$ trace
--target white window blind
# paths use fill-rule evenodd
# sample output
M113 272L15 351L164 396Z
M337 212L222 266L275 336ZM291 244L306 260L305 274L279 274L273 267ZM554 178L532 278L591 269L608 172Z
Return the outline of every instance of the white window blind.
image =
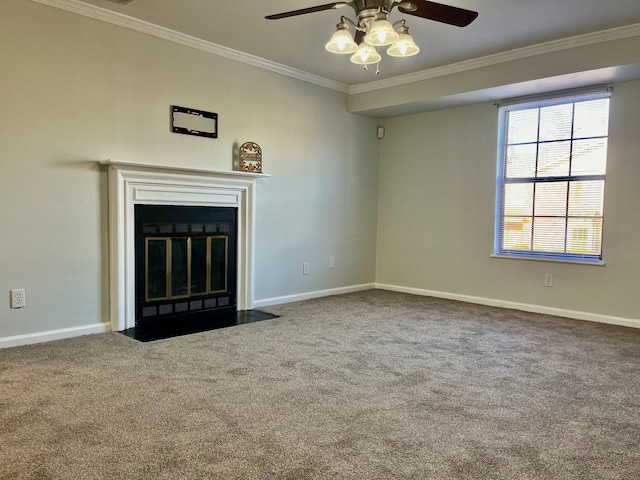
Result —
M499 152L498 165L495 255L509 256L598 262L602 260L603 208L606 176L609 112L609 92L600 93L511 104L500 108Z

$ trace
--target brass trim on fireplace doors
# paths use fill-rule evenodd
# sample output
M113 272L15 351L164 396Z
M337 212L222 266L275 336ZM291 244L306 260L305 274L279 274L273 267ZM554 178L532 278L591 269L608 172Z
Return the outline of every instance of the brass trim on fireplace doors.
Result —
M207 237L207 275L206 284L208 293L223 293L228 291L228 271L229 263L228 240L228 236L222 235L212 236ZM211 254L211 244L213 239L224 239L224 288L221 290L211 291L211 269L212 268L211 261L212 263Z
M229 255L228 236L222 235L206 237L206 274L205 292L192 293L192 239L195 237L145 237L145 244L144 261L145 263L144 272L145 302L186 298L218 293L223 293L228 291L228 281ZM149 241L165 241L165 283L166 295L163 297L149 297ZM183 240L186 238L187 242L187 295L172 295L173 253L173 240ZM212 291L211 281L212 265L211 247L213 239L224 239L224 289Z

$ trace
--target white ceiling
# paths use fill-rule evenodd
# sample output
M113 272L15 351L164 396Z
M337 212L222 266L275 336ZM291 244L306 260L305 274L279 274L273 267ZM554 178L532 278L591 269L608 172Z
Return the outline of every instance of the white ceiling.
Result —
M134 0L128 5L120 5L108 0L81 0L85 3L101 7L216 44L249 54L350 86L389 78L540 43L632 24L640 23L640 0L450 0L443 3L479 12L478 18L469 26L461 28L402 14L395 8L391 16L392 21L405 18L416 43L421 47L421 52L416 56L405 59L392 58L383 53L379 75L375 75L375 66L366 71L350 62L348 56L333 55L323 50L342 14L355 18L350 8L331 10L278 20L265 20L266 15L331 3L327 0Z

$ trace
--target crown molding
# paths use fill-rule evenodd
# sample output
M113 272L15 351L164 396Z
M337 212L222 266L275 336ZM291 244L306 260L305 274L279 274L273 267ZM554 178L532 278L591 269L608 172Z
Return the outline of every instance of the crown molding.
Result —
M507 62L593 44L626 38L640 35L640 23L576 36L575 36L498 53L452 64L394 77L389 79L374 81L349 87L348 94L354 94L363 93L387 88L394 87L438 77L454 74Z
M256 67L344 93L348 93L348 85L281 64L197 38L116 12L100 7L84 3L77 0L31 0L34 2L50 6L116 25L143 33L179 44L250 65Z
M213 43L97 6L84 3L78 0L31 0L37 3L43 4L130 29L192 48L240 62L259 68L351 95L388 88L486 67L507 62L593 44L631 37L640 35L640 23L561 39L498 53L395 77L351 86L259 57Z

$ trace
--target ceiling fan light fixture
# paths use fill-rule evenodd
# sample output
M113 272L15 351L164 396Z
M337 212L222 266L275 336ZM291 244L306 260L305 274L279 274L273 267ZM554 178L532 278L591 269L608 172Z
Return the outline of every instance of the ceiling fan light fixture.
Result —
M360 65L367 65L377 63L381 60L381 57L375 48L363 41L359 46L356 52L351 56L351 62Z
M345 21L337 25L337 30L333 35L329 42L325 46L326 50L332 53L339 54L349 54L353 53L357 50L358 46L355 42L348 28L348 25Z
M389 20L391 12L395 7L401 13L459 27L466 27L478 17L478 12L426 0L344 0L265 16L269 20L276 20L346 7L352 7L356 16L355 22L344 15L337 26L337 30L325 47L329 52L341 54L352 54L350 58L353 63L363 65L367 70L367 65L380 62L381 58L377 47L388 46L387 54L396 57L409 57L419 53L420 49L409 34L404 18L391 24ZM349 30L351 26L355 31L355 41ZM109 0L115 2L128 2L134 0Z
M399 38L391 46L387 51L387 54L394 57L409 57L417 54L420 50L409 33L409 29L403 24L399 29Z
M375 46L385 46L393 44L398 39L399 35L388 20L388 14L381 12L376 15L375 20L372 24L365 37L365 42L370 45Z

